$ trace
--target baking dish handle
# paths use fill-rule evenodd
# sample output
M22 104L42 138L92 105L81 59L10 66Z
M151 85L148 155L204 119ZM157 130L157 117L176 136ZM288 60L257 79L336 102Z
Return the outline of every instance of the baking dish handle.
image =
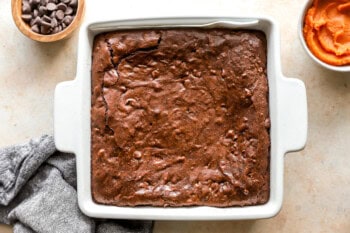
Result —
M297 151L303 149L305 146L307 138L307 123L308 119L307 112L307 102L306 89L304 84L301 80L290 78L283 77L282 79L280 96L279 97L279 107L281 116L281 130L280 132L284 143L283 148L285 152Z
M75 146L77 141L76 134L77 127L78 121L77 122L78 110L78 90L75 79L72 81L68 81L62 82L57 85L55 90L54 101L54 134L55 144L57 149L63 152L75 152Z

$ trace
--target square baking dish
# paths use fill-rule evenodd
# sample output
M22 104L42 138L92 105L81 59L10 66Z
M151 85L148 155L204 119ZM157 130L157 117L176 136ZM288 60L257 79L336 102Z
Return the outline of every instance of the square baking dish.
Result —
M76 80L59 83L56 87L54 109L54 129L55 143L58 150L75 154L77 165L77 187L79 208L88 216L100 218L135 219L174 220L231 220L267 218L276 215L281 208L283 196L283 182L284 156L287 152L300 150L305 146L307 135L307 104L305 87L302 81L284 77L281 71L279 35L278 25L272 20L266 17L193 17L191 18L160 18L132 19L89 23L82 26L80 30ZM253 206L220 208L203 206L195 207L121 207L98 204L93 201L91 193L91 162L90 145L91 131L90 127L91 93L91 60L93 40L96 35L102 32L130 29L154 29L157 28L219 28L260 30L265 33L267 41L267 71L269 90L269 110L271 123L270 134L271 143L270 154L270 198L266 204Z

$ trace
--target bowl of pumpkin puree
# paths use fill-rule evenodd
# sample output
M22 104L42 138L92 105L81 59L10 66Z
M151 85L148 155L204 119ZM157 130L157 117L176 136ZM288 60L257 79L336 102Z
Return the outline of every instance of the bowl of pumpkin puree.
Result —
M306 3L302 15L299 22L299 36L303 46L306 51L315 62L328 69L343 72L350 72L350 0L311 0Z

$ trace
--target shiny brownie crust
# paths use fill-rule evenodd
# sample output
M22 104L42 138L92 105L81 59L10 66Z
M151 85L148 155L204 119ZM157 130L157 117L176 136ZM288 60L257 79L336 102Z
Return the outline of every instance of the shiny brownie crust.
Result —
M168 30L141 30L110 32L98 35L94 39L92 56L91 139L92 196L95 202L108 205L127 206L149 205L154 206L195 206L199 205L223 207L253 205L267 203L269 196L269 156L270 140L269 135L268 86L266 70L266 39L263 33L256 31L217 29L172 29Z

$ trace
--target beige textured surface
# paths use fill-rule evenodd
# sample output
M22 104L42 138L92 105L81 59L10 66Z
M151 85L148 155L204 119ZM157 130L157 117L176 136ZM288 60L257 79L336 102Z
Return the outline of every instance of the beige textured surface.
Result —
M283 71L286 76L298 78L304 81L307 87L309 114L309 134L307 147L304 151L287 155L285 158L284 193L284 202L282 210L274 219L253 221L197 222L156 222L154 233L170 232L197 233L216 232L254 233L289 232L338 232L343 233L350 232L350 167L350 157L348 153L350 149L350 74L339 74L327 71L315 65L302 49L297 36L297 20L304 0L272 0L200 1L177 1L154 1L118 2L118 17L130 17L155 16L159 14L169 15L179 12L190 15L197 6L196 12L209 13L214 15L257 14L266 14L279 21L281 30L282 60ZM34 136L52 132L52 121L53 93L56 83L73 78L75 73L77 35L67 41L54 44L38 44L27 39L17 31L11 19L9 1L0 0L0 60L0 141L0 147L24 141ZM106 12L102 11L101 1L90 1L87 5L87 20L116 15L114 7L107 7ZM0 225L0 233L8 232Z

